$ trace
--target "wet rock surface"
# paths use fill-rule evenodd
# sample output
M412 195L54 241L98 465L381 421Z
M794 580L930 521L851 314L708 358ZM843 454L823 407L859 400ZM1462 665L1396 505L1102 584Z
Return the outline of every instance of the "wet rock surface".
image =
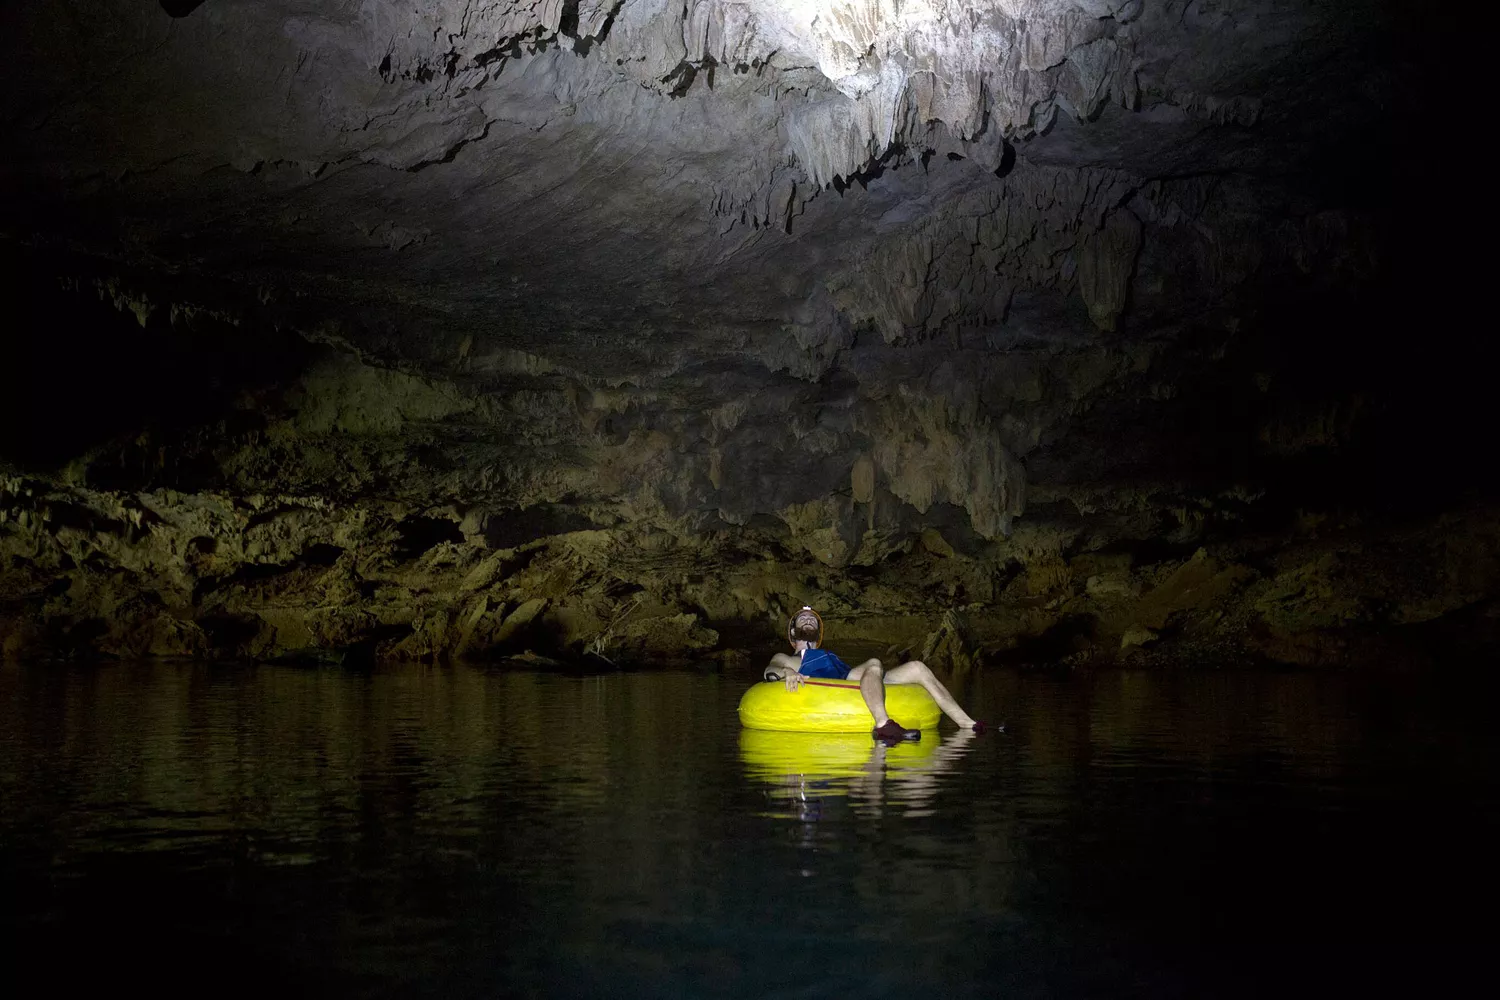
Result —
M621 663L741 663L775 648L786 611L810 602L826 613L835 647L968 669L986 663L1423 664L1495 639L1497 490L1472 438L1485 425L1494 349L1464 319L1465 265L1435 255L1465 224L1428 181L1420 149L1389 149L1393 127L1446 121L1419 98L1443 28L1376 5L1012 0L967 5L733 2L306 4L225 0L157 6L73 1L8 7L1 249L16 332L0 369L0 647L6 656L161 656L431 660L519 655Z
M330 440L268 426L241 448L222 451L226 469L262 469L265 441L295 441L296 453L276 456L278 470L306 462L340 487L318 492L92 488L76 467L70 481L10 474L0 482L0 633L8 656L173 656L347 661L535 656L606 663L744 663L773 651L785 615L805 603L823 610L834 646L850 655L911 656L958 671L987 663L1081 666L1092 664L1422 664L1448 649L1492 641L1500 605L1500 508L1483 502L1437 513L1309 511L1270 529L1252 524L1265 496L1187 494L1165 486L1052 490L1004 536L984 537L963 507L935 501L924 513L883 487L839 488L827 498L738 518L710 507L712 484L675 484L659 472L663 443L630 439L615 446L616 467L601 484L593 461L571 471L571 489L598 493L505 508L501 489L480 503L456 501L460 487L435 500L422 466L403 466L409 489L399 490L377 472L414 439L405 424L374 428L351 410L344 416L360 433L329 431ZM698 491L695 509L675 510L662 487ZM311 481L311 471L266 480Z

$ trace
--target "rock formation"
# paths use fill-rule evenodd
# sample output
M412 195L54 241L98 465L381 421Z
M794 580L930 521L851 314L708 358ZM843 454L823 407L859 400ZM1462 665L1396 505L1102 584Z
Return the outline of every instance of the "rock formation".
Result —
M589 657L608 662L739 662L768 653L786 609L815 602L845 645L967 668L989 662L1423 662L1494 639L1499 548L1493 478L1462 442L1479 425L1490 351L1458 323L1462 270L1433 259L1450 223L1411 194L1419 153L1389 148L1392 130L1417 119L1421 84L1444 27L1369 3L1172 0L647 0L301 4L278 0L143 4L59 0L7 8L3 249L17 321L0 380L0 643L6 656L357 658Z

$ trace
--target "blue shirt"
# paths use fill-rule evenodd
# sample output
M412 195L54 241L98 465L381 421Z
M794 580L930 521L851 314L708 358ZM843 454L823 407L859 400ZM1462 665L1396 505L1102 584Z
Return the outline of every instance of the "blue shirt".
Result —
M809 648L803 654L798 673L814 678L846 679L851 668L831 652L817 648Z

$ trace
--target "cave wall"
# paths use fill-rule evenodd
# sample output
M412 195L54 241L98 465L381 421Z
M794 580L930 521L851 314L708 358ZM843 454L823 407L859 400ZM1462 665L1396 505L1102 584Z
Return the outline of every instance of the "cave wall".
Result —
M814 375L764 366L751 377L732 364L647 386L601 386L535 355L510 358L505 388L455 362L443 376L360 357L342 335L274 328L270 314L160 301L126 279L51 274L70 261L18 265L31 321L69 334L8 373L7 476L0 488L0 628L5 656L174 656L354 661L532 656L624 662L743 662L766 654L787 611L808 602L824 610L843 648L966 668L976 663L1417 663L1493 632L1499 523L1484 490L1406 489L1380 427L1436 404L1438 395L1378 377L1317 378L1241 330L1204 328L1140 345L1082 336L1073 347L993 352L940 342L890 345L867 327ZM1313 491L1307 469L1328 470Z
M14 328L0 382L0 643L6 655L431 658L532 654L660 662L761 656L787 608L816 603L848 644L947 662L1338 662L1429 657L1428 645L1493 631L1495 475L1481 455L1494 350L1457 305L1471 265L1444 259L1462 210L1430 185L1420 147L1390 148L1391 124L1416 114L1432 58L1407 18L1380 5L1011 0L974 6L831 3L815 23L801 6L740 2L305 4L227 0L165 6L70 0L8 5L1 17L11 49L0 112L14 152L0 168L0 249Z

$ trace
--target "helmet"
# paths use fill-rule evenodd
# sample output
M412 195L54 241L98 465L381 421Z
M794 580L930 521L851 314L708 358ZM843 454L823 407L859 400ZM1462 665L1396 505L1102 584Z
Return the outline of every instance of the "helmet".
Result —
M809 606L805 606L789 620L787 631L788 641L794 643L798 640L797 634L799 625L816 627L816 640L809 640L820 647L823 639L823 623L821 617Z

